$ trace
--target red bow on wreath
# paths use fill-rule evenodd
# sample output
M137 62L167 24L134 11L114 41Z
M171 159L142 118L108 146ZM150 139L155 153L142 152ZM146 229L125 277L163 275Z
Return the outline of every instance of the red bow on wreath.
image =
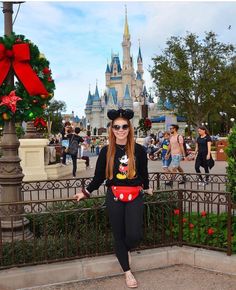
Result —
M6 77L11 67L11 64L17 76L24 86L27 92L31 95L49 95L43 84L40 80L37 75L31 67L29 63L30 59L30 51L28 43L20 44L16 44L12 46L12 50L7 50L5 46L0 42L0 84L1 86Z
M41 117L37 117L34 122L34 126L37 127L40 125L43 127L46 127L47 125L46 121L42 118Z

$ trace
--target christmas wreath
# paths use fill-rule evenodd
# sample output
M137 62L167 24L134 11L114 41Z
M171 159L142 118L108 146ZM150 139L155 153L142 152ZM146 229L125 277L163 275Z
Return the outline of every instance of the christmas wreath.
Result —
M144 133L148 133L146 132L151 129L152 125L152 123L150 119L146 118L143 118L139 120L139 124L138 129L144 132Z
M32 121L42 117L44 112L53 96L55 86L49 66L49 61L39 51L38 47L22 35L15 35L14 33L10 36L0 37L0 124L2 124L6 121L12 119L16 122L27 121ZM13 85L10 85L7 81L8 72L13 72L17 79Z

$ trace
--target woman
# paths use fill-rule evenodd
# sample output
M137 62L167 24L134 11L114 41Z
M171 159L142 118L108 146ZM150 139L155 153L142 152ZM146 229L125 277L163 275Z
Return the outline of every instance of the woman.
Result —
M209 168L213 168L214 162L211 156L211 144L212 142L207 129L203 126L199 126L198 129L199 137L197 138L195 150L194 155L195 153L195 169L197 173L201 173L200 168L200 166L204 168L206 174L206 178L205 182L200 174L199 176L199 180L202 185L204 185L208 184L209 178Z
M74 133L71 133L71 132L65 135L69 141L69 146L70 146L72 142L76 142L77 150L77 152L73 154L70 154L72 159L73 168L72 170L72 174L74 178L76 177L77 165L77 159L79 144L84 142L84 139L80 136L79 135L80 131L81 131L79 127L77 127L74 129ZM63 160L65 160L64 154L63 156ZM65 155L67 154L65 151Z
M95 175L88 187L75 195L75 198L79 201L84 198L88 198L93 190L98 189L105 179L107 188L106 203L107 208L115 243L115 252L119 262L124 272L126 284L129 288L137 288L137 282L130 269L129 258L129 251L138 245L142 236L143 210L143 191L152 194L152 190L149 189L149 185L146 154L142 146L134 142L134 130L129 119L132 119L134 114L132 110L126 110L120 109L118 110L110 110L107 115L111 121L111 125L109 129L109 144L102 148L98 158L95 171Z

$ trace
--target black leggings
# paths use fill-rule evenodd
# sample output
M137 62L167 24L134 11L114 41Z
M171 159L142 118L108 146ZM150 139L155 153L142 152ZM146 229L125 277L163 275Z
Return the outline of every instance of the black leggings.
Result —
M77 166L77 155L71 155L72 161L73 166L72 173L74 177L76 176Z
M209 174L209 165L208 167L206 156L207 158L207 154L198 154L195 162L195 170L197 173L201 173L200 168L201 165L204 169L206 174ZM199 176L200 180L202 180L202 176L201 175ZM206 176L206 180L210 179L209 178L209 176Z
M106 197L106 203L110 222L114 239L115 249L115 253L122 268L124 272L128 271L130 268L128 260L128 251L133 248L137 247L142 237L143 211L143 198L140 194L134 201L128 202L115 201L110 188L108 190Z

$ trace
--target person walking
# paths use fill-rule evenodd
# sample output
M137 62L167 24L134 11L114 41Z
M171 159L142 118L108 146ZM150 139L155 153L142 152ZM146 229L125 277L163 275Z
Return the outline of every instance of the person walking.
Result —
M180 161L183 159L185 160L186 157L184 147L184 140L183 136L178 134L178 132L179 126L176 124L172 124L169 129L171 134L169 147L165 157L168 161L171 155L172 160L171 163L171 168L172 166L171 172L174 173L180 172L182 175L182 180L178 182L180 183L178 184L183 184L187 181L184 175L184 171L180 165ZM165 184L171 186L172 186L175 175L176 174L172 174L172 180L169 182Z
M172 158L170 155L167 160L166 157L166 155L169 147L170 141L170 133L167 131L166 130L163 134L163 138L164 138L160 146L160 148L156 153L156 154L160 152L161 154L162 164L163 170L165 173L169 173L171 172L169 168L170 165L172 160ZM168 178L168 179L172 178L168 175L171 175L169 174L165 176L169 177Z
M75 194L74 198L78 201L82 199L90 197L91 193L95 190L106 180L107 191L106 198L106 205L114 239L115 252L122 269L124 271L126 284L130 288L136 288L138 284L131 271L130 266L130 250L137 247L142 237L143 211L144 204L143 201L143 193L152 194L152 190L149 186L147 163L147 158L144 147L134 142L134 130L129 119L133 119L134 111L127 109L120 109L118 110L110 110L107 115L111 122L109 129L109 144L103 147L100 152L96 165L95 174L90 184L79 192Z
M70 133L66 135L66 136L69 141L69 147L72 142L77 142L77 145L79 149L79 144L84 142L84 139L80 136L79 135L80 131L81 131L79 127L77 127L74 129L74 133ZM77 165L77 161L78 149L77 151L77 152L73 154L70 154L72 159L73 168L72 170L72 174L74 178L76 177Z
M201 174L199 176L199 183L204 186L208 184L209 178L209 168L212 168L214 165L214 160L212 159L211 152L211 147L212 141L208 131L206 127L202 126L199 126L198 129L199 136L196 141L194 156L195 154L195 170L197 173L201 173L200 169L200 167L203 167L205 171L206 177L205 182L203 179Z

